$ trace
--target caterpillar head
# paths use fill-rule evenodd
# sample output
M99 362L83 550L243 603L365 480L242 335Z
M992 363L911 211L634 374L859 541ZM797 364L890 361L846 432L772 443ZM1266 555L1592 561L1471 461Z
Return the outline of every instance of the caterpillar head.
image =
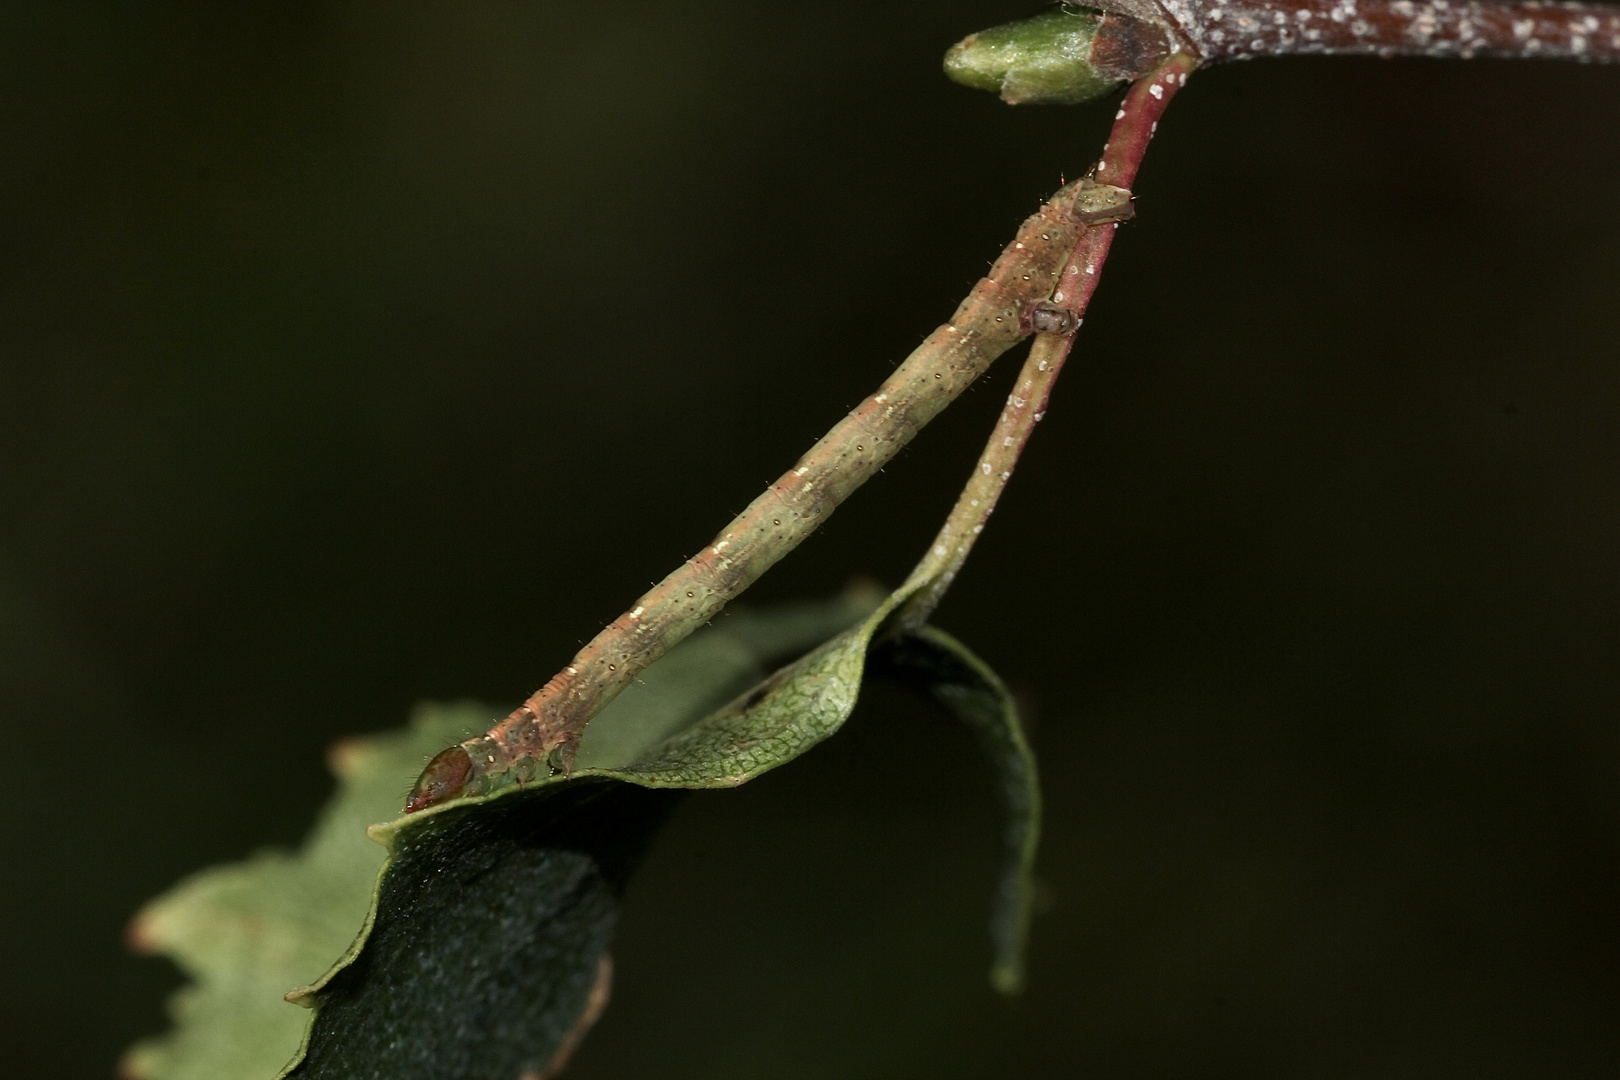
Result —
M405 805L404 812L409 814L457 797L464 792L472 773L472 761L466 750L458 744L442 751L431 760L417 779Z

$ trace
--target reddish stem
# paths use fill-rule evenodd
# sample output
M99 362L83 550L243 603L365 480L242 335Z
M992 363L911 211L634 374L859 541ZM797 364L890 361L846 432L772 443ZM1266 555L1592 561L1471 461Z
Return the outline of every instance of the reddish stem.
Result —
M916 589L896 619L899 626L914 630L927 620L955 578L994 509L1035 426L1044 416L1054 383L1067 358L1111 248L1117 224L1091 226L1080 236L1050 299L1074 315L1074 327L1067 332L1038 334L1006 405L973 472L946 521L904 587ZM1191 55L1178 52L1132 85L1120 107L1102 155L1089 174L1097 182L1127 188L1133 181L1165 108L1197 64Z

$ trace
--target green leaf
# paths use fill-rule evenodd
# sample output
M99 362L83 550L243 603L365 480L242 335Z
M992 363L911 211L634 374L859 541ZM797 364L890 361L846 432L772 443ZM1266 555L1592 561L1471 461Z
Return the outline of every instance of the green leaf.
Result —
M120 1071L139 1080L231 1080L272 1076L299 1046L309 1015L284 1003L284 991L318 976L346 948L365 919L384 851L364 836L367 824L397 812L400 795L426 755L486 723L489 711L470 703L418 707L407 730L338 743L328 755L340 787L298 854L264 850L244 862L208 869L187 879L142 909L130 927L130 939L140 950L168 955L193 981L170 1000L175 1029L167 1035L139 1043L126 1054Z
M856 704L874 638L886 633L891 615L920 585L908 582L862 620L712 713L633 755L636 738L614 737L615 754L633 758L619 767L597 766L442 804L369 830L391 851L368 928L326 977L288 997L317 1007L303 1053L282 1075L297 1080L338 1080L555 1075L603 1002L617 893L673 790L734 787L797 757L841 727ZM994 907L992 983L1007 993L1020 988L1039 800L1032 761L1009 694L987 667L945 633L927 627L882 639L888 672L925 690L979 733L1000 773L1009 809L1008 862Z
M994 955L990 976L992 985L1002 993L1015 994L1023 988L1024 959L1033 903L1033 866L1039 839L1041 800L1035 759L1022 728L1014 699L994 671L948 633L926 625L915 632L885 639L872 655L873 673L900 681L921 690L972 730L997 773L1004 814L1002 873L992 905L990 924Z
M491 710L465 703L417 708L408 730L343 741L328 755L340 787L299 853L264 851L247 860L197 873L146 906L131 924L130 939L140 950L168 955L193 981L172 998L173 1031L139 1043L126 1054L121 1071L137 1080L258 1080L275 1075L298 1050L311 1016L282 1000L289 988L311 983L354 943L356 928L366 924L387 852L366 837L367 824L397 817L401 796L432 752L488 727ZM734 611L672 652L624 693L593 723L579 754L583 764L620 765L764 677L769 660L803 650L870 611L878 596L858 589L832 602L790 605L764 612Z
M830 640L707 717L657 745L624 769L605 773L630 782L653 787L720 788L737 786L790 761L835 732L849 716L858 698L870 641L895 604L892 597L864 620Z
M623 882L678 789L731 787L787 762L837 730L854 708L872 649L883 671L925 690L980 734L998 771L1010 810L1009 861L994 909L995 986L1009 993L1019 986L1038 807L1033 764L1009 695L991 671L949 636L930 628L895 636L887 624L913 585L874 607L871 595L763 616L735 616L675 651L593 722L581 747L578 771L438 806L367 830L388 852L361 933L325 975L286 998L316 1007L302 1045L280 1076L308 1080L554 1076L606 1001L611 969L608 951ZM345 911L356 925L360 874L378 864L349 855L330 866L316 855L359 832L359 790L347 787L301 856L270 856L201 876L152 905L141 925L167 927L154 941L200 978L176 1033L131 1052L131 1072L141 1077L265 1077L286 1057L290 1027L281 1016L265 1020L292 970L308 971L321 946L338 953L340 917L322 915L324 933L301 936L297 920L314 906ZM386 790L394 797L429 749L479 714L423 711L410 734L353 742L340 757L345 775L389 776ZM746 691L764 656L799 650L865 611L867 617ZM210 958L206 942L224 926L254 945Z
M744 692L766 676L769 663L804 651L874 611L884 596L876 584L856 584L834 601L788 603L757 611L746 608L730 608L716 626L695 635L696 647L689 641L647 669L587 726L576 759L576 772L611 771L625 767L667 739Z
M668 806L668 789L731 788L794 758L841 727L857 700L869 641L901 598L896 592L861 621L697 722L650 706L612 720L606 709L587 730L580 757L594 744L595 760L632 759L616 768L599 765L474 797L454 800L368 830L390 850L368 925L340 961L317 982L287 996L317 1009L302 1051L281 1076L305 1080L455 1076L470 1079L553 1073L589 1022L616 913L615 897L646 838ZM657 743L649 736L667 726L675 732ZM679 652L647 670L648 677L663 669Z
M313 993L318 1007L301 1061L284 1075L325 1080L436 1080L510 1080L519 1076L554 1075L606 1000L611 968L608 951L617 915L618 894L653 830L669 810L675 793L579 776L473 805L458 805L390 836L391 854L363 948L353 950Z

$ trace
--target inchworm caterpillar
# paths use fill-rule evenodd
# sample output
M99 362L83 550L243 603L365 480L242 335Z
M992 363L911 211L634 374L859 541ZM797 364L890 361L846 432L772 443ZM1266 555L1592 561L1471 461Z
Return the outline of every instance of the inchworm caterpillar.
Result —
M705 622L807 536L1008 348L1031 333L1031 306L1049 297L1062 265L1087 225L1076 212L1092 222L1120 220L1130 214L1130 192L1084 179L1065 186L1031 216L948 322L933 333L865 400L727 526L714 541L658 584L582 649L567 667L487 733L440 753L425 769L406 805L407 813L453 798L526 759L546 760L555 750L567 767L584 725L644 668Z

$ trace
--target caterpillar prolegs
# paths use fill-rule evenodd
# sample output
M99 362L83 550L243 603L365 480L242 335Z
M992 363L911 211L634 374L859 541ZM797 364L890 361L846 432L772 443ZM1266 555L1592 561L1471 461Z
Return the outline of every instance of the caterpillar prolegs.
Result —
M738 516L711 543L636 601L632 608L593 638L559 674L485 734L439 753L427 766L408 799L407 813L486 788L493 778L515 771L521 777L553 759L567 769L585 725L644 668L704 623L822 524L833 511L1006 350L1033 332L1072 333L1074 321L1044 305L1070 252L1086 228L1131 217L1130 192L1085 178L1063 187L1031 216L947 323L935 330L880 386Z

